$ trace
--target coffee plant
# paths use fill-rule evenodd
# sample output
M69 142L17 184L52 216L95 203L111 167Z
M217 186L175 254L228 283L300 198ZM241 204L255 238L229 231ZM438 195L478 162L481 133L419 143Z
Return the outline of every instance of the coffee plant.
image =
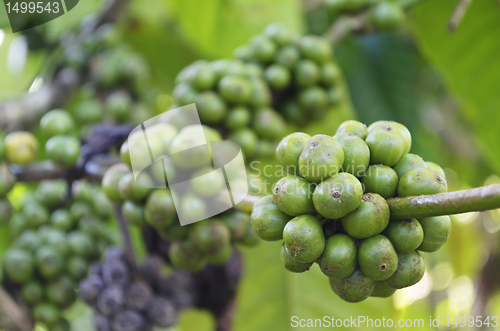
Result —
M231 59L197 60L178 73L170 102L158 102L159 91L152 80L153 67L123 39L110 13L118 1L101 17L88 17L78 32L62 37L53 78L41 101L20 102L19 112L35 109L13 124L0 122L7 132L0 132L0 225L7 225L12 242L2 258L2 285L18 305L29 312L30 328L41 326L50 331L71 330L64 311L80 298L92 311L96 331L145 331L176 327L181 313L190 308L208 309L216 319L217 329L227 331L242 270L239 247L256 245L261 241L282 241L280 261L288 272L303 273L317 264L335 294L347 302L360 302L371 296L385 298L420 281L425 273L424 254L437 251L446 243L451 231L451 214L500 208L499 186L449 193L444 169L411 153L412 137L405 125L390 121L378 121L367 127L354 119L341 124L337 131L312 136L299 130L341 108L350 108L349 94L341 70L333 56L332 44L346 32L397 31L406 19L400 3L386 0L325 0L329 18L335 17L330 35L297 35L280 23L270 25L234 51ZM209 218L205 212L221 203L221 191L227 188L225 176L213 171L214 165L206 163L205 157L222 157L225 151L213 150L210 144L228 139L240 145L247 167L251 161L275 157L287 174L274 185L272 194L261 197L253 185L243 203ZM202 128L171 117L147 127L147 148L142 150L146 123L165 110L196 104ZM59 46L40 29L24 32L30 51ZM131 150L140 154L139 163L145 167L154 155L172 155L143 173L135 173ZM128 226L141 235L134 239L146 248L146 257L138 263ZM117 249L118 237L113 221L119 225L122 247ZM173 189L173 183L191 182L180 190ZM195 223L181 225L181 214ZM132 127L140 124L144 130L136 133ZM208 143L207 151L195 148Z
M447 192L445 172L435 163L425 162L419 155L409 154L412 142L409 130L401 124L388 121L375 122L368 127L358 121L348 121L341 124L334 136L320 134L311 137L305 133L293 133L283 138L276 150L276 158L288 174L276 183L271 195L263 197L255 203L251 216L253 229L260 238L270 241L283 240L280 256L282 264L288 271L299 273L306 271L316 262L321 270L329 279L332 290L342 299L349 302L359 302L371 296L380 297L391 297L396 290L416 284L422 279L425 269L422 252L434 252L446 243L451 230L451 219L446 216L392 220L387 198L427 195Z

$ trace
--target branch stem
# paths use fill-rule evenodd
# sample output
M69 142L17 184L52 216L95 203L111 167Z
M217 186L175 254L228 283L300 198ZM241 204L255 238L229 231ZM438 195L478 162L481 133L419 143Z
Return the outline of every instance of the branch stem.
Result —
M425 195L414 197L391 198L387 200L391 213L391 219L396 219L419 218L436 216L449 215L490 210L500 208L500 184L465 190L431 195ZM241 203L236 206L239 210L246 212L251 212L251 207L261 197L253 195L248 195Z
M462 20L466 13L468 8L472 1L473 0L460 0L460 1L456 7L448 24L448 28L450 31L454 31L458 26Z
M122 205L116 205L115 208L116 216L117 216L121 234L124 246L126 257L134 273L137 273L137 262L128 226L123 216L122 209Z
M387 200L391 211L391 219L397 219L416 218L437 216L459 214L468 212L483 211L500 208L500 184L466 190L416 197L392 198Z

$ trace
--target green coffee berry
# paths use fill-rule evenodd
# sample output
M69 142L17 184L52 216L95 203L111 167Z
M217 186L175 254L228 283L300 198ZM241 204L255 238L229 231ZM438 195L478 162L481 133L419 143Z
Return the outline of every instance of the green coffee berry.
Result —
M371 297L375 297L386 298L392 296L396 291L397 290L390 287L383 281L377 281L375 282L374 283L374 288Z
M432 171L443 178L446 182L446 176L444 171L440 166L435 163L431 162L425 162L426 165L428 169Z
M287 68L288 69L293 69L297 62L300 58L300 55L298 50L295 46L291 45L289 45L279 49L275 57L275 62Z
M282 264L285 269L291 272L297 273L301 273L309 270L313 263L314 262L306 263L302 263L297 261L292 258L291 258L286 249L285 245L282 245L280 255L280 259Z
M231 235L229 229L222 223L214 219L210 219L202 222L195 223L190 233L190 240L201 253L206 254L216 254L222 251L225 247L230 245Z
M271 38L278 46L284 46L291 43L293 39L293 35L283 24L279 23L275 23L266 27L264 33L267 37Z
M184 242L174 241L170 246L169 257L173 265L174 266L186 271L191 272L198 272L202 270L206 265L206 261L200 253L196 249L193 244L189 241L182 241Z
M41 246L37 251L35 257L37 270L41 276L47 279L52 279L60 275L64 267L65 262L62 255L58 251L53 248L49 246Z
M218 251L219 252L204 255L205 260L210 264L215 265L222 265L226 263L231 257L233 253L233 247L229 244L227 244Z
M322 255L318 260L318 263L321 270L327 277L340 279L345 278L351 275L355 270L357 266L357 250L356 245L353 239L347 235L343 234L335 234L329 238L326 242L325 248Z
M395 171L391 168L387 166L381 165L373 165L368 168L361 181L365 188L365 192L370 193L376 193L380 195L385 199L390 198L395 196L396 194L398 183L398 177Z
M229 110L228 114L225 121L225 126L230 129L233 130L247 126L250 122L251 118L251 114L249 109L243 106L237 106Z
M224 77L219 81L218 86L219 93L221 94L222 98L228 102L235 103L243 103L247 102L251 98L252 92L252 88L248 80L242 77L233 75L233 76L228 75Z
M401 132L396 129L394 125L387 125L381 129L370 131L365 141L370 149L370 164L382 164L391 167L397 163L403 155L405 146L403 141Z
M357 268L351 275L343 279L329 278L329 281L331 288L335 294L337 294L342 300L353 303L360 302L364 300L370 296L374 288L374 281L366 276Z
M340 70L337 65L332 62L324 63L321 67L321 82L324 84L328 86L335 85L335 84L340 77L341 75Z
M35 320L44 324L50 326L56 323L60 320L61 316L60 314L60 310L56 308L56 306L52 304L42 302L37 304L33 309L32 313Z
M104 174L102 182L102 186L103 190L107 196L112 202L117 203L123 202L120 195L118 186L119 182L124 175L130 172L130 168L124 164L117 164L110 167Z
M212 88L215 84L216 80L216 75L214 71L210 66L206 65L198 67L192 78L192 83L194 87L198 90L204 90Z
M195 103L196 95L197 95L196 91L192 86L192 85L186 82L181 82L175 86L172 92L172 95L176 102L177 102L179 106L184 106L193 103Z
M418 220L423 230L423 241L417 249L424 252L432 252L436 251L444 245L447 241L451 231L451 220L449 216L439 216L435 217L422 218Z
M193 173L191 181L191 187L195 193L203 197L211 197L216 195L221 192L222 188L225 187L225 179L223 174L219 172L215 171L210 167L201 169Z
M302 152L307 142L311 137L311 136L305 133L300 132L296 132L289 135L283 138L279 144L276 149L276 158L280 164L284 167L287 172L292 175L299 175L299 159Z
M378 281L387 279L396 271L398 264L398 257L394 248L390 240L386 237L382 235L376 235L367 239L366 239L361 242L358 248L358 260L360 268L364 275L374 280Z
M419 168L426 168L427 166L426 164L420 156L413 154L404 154L398 162L394 167L395 172L396 171L398 178L402 178L405 174L411 170Z
M144 215L144 206L130 201L126 201L122 206L122 210L123 216L127 223L132 226L142 227L146 225L146 221Z
M314 135L307 143L299 159L299 170L303 177L310 182L318 183L324 179L331 177L339 172L344 161L344 153L342 148L334 138L324 135Z
M264 107L270 105L272 100L271 92L267 85L265 81L259 78L254 78L249 80L250 84L252 93L249 102L253 107Z
M324 63L331 60L332 52L332 46L324 39L317 36L306 36L301 39L299 45L300 51L304 57L308 58L315 61L319 63Z
M301 87L305 87L312 86L318 83L321 76L321 72L319 66L313 61L305 59L301 59L303 60L298 61L294 69L294 78L297 85Z
M351 174L357 177L361 177L365 172L368 168L370 160L370 151L365 141L353 133L345 133L337 133L334 137L342 148L344 152L344 162L342 166L342 170Z
M200 118L204 123L214 124L221 122L225 118L227 110L226 105L220 96L212 91L207 91L201 93L197 95L195 101Z
M276 53L277 48L275 43L271 39L266 36L262 35L251 37L250 44L252 48L252 53L255 58L259 61L266 63L272 60Z
M325 109L328 103L328 97L324 89L323 89L318 86L311 86L306 88L305 88L299 92L298 96L298 100L299 104L304 111L311 111L316 112L317 110L321 110Z
M398 195L401 197L412 196L427 195L447 192L447 184L445 179L428 169L418 168L409 171L401 178L398 184Z
M273 200L273 195L268 195L261 198L254 204L251 216L251 223L253 231L263 240L272 241L281 240L283 237L283 231L287 222L292 218L280 210Z
M181 226L179 222L178 221L174 221L173 223L166 227L158 228L156 228L159 234L162 238L168 241L183 241L187 239L188 239L190 230L192 227L192 225L189 225Z
M245 156L250 158L255 155L258 141L258 137L254 131L248 128L240 128L228 136L229 140L236 142L241 148Z
M417 283L421 280L424 274L425 270L425 266L424 261L422 257L418 251L411 251L410 253L404 254L398 256L398 266L395 273L389 278L385 280L386 285L395 289L399 289L403 288L408 287Z
M291 78L290 71L285 67L281 65L277 64L273 64L266 69L264 73L264 77L271 87L276 90L281 90L285 88L289 85Z
M283 212L293 217L305 214L314 214L315 210L312 197L313 193L313 186L302 177L294 176L286 176L288 177L281 178L275 185L273 189L273 198L274 202L279 208Z
M140 176L135 179L133 173L127 173L118 181L118 189L121 199L128 200L136 202L140 202L144 200L148 196L152 189L147 187L153 187L153 182L146 174Z
M18 284L22 284L27 282L31 280L34 274L35 267L35 263L32 257L31 253L25 250L16 248L10 248L5 254L3 258L3 270L10 280Z
M299 262L305 263L309 263L313 262L319 258L323 252L325 245L325 239L321 224L317 218L311 215L301 215L290 220L286 225L283 232L283 242L290 257Z
M188 220L188 223L196 221L205 218L205 212L207 208L206 202L197 195L192 193L188 193L183 196L181 202L180 213L184 218Z
M62 166L71 166L75 165L79 157L81 145L79 139L69 136L64 136L54 136L47 141L45 148L46 157L56 163Z
M344 122L339 126L339 127L336 133L336 134L347 133L351 133L356 135L362 139L365 140L368 135L368 130L365 124L362 123L354 120L349 120Z
M393 128L394 130L399 132L403 141L404 149L403 154L408 154L410 151L412 143L411 132L402 124L397 122L391 121L378 121L371 124L368 128L368 133L371 133L373 131L386 128L388 126Z
M224 224L229 230L231 234L231 240L236 241L240 240L245 234L248 226L251 222L250 217L247 213L237 211L235 212L226 213L220 218L220 222Z
M8 199L1 199L0 197L0 224L3 224L8 222L11 218L14 212L14 209L11 203Z
M404 22L405 16L403 11L398 4L386 1L381 1L375 5L372 9L369 14L369 21L373 24L379 29L384 30L390 30L400 26Z
M16 177L10 170L9 166L6 164L0 164L0 197L5 197L10 190L12 189L16 181Z
M43 288L39 281L32 280L21 287L21 291L20 291L22 299L27 303L32 305L37 303L41 301L43 297Z
M312 199L315 208L318 213L324 217L331 219L338 219L348 214L358 208L361 203L363 195L363 189L358 179L349 173L340 173L322 182L315 188Z
M286 124L282 117L274 110L268 107L257 110L255 115L253 123L253 127L258 134L262 137L266 139L274 139L279 138L284 134Z
M356 210L348 214L342 218L342 225L344 229L351 237L359 239L369 238L370 237L380 233L385 229L389 222L390 214L389 208L384 198L377 194L364 194L361 204Z
M383 233L392 243L395 249L398 254L405 254L416 249L420 246L422 242L424 237L424 233L422 228L419 222L415 219L405 219L403 220L394 220L389 222L389 224Z
M66 111L62 109L55 109L48 112L41 118L40 123L40 129L42 133L45 137L51 137L57 135L63 135L71 133L74 128L74 121L70 114Z

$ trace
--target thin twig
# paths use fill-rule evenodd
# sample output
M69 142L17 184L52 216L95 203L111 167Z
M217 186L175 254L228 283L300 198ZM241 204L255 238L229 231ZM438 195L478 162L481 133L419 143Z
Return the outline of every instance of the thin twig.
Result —
M472 1L473 0L460 0L460 1L456 7L448 24L448 27L449 31L455 31L458 26L462 20L466 13L468 8Z
M8 293L0 286L0 326L3 330L14 331L31 331L33 327L33 322L27 310L16 303Z
M324 0L303 0L302 2L304 11L306 12L311 11L317 8L323 4L324 2Z
M367 25L367 13L362 13L357 15L351 16L343 16L338 19L323 36L327 40L334 45L336 44L345 37L349 34L354 31L359 31L364 29Z
M137 262L128 226L123 216L122 209L122 205L116 205L115 210L119 225L121 234L123 240L125 253L128 261L134 273L137 273Z

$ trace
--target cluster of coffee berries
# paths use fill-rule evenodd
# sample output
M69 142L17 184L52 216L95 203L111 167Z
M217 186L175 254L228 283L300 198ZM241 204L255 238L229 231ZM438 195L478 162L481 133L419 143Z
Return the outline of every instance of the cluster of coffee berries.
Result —
M262 73L262 78L271 90L272 99L271 106L284 116L287 122L291 122L302 126L312 120L317 120L323 118L328 110L339 103L342 99L342 76L339 68L333 59L332 47L326 39L312 35L302 36L294 34L282 24L277 23L267 26L263 34L252 37L248 44L237 48L234 52L234 56L247 63L257 65Z
M106 24L90 35L84 30L81 35L69 38L63 45L65 67L75 70L82 75L85 82L83 86L67 105L68 109L78 124L81 138L86 136L91 126L99 122L114 123L141 123L153 115L151 103L151 98L156 96L150 82L150 69L145 60L126 43L121 36L118 28L111 24Z
M210 153L221 153L207 149L197 148L205 139L209 142L216 142L221 140L220 134L212 128L204 126L189 125L179 130L169 123L157 123L146 129L148 148L146 148L143 131L133 132L121 148L122 163L114 165L107 170L103 177L102 186L109 199L115 203L122 204L123 217L129 225L142 227L150 226L157 230L162 238L171 242L170 257L173 265L187 271L195 272L201 270L207 262L213 264L224 264L233 253L233 244L238 243L251 245L256 242L250 223L250 219L247 214L235 211L227 211L222 215L211 218L213 208L218 205L221 194L227 196L227 187L222 172L213 170L210 161ZM152 165L150 154L166 156ZM175 190L168 187L171 183L187 183L181 187L177 184ZM182 227L178 215L188 220ZM147 169L135 175L133 169ZM194 224L189 224L200 220L205 220Z
M424 262L420 252L434 252L447 241L451 228L451 222L448 216L418 219L391 220L389 207L385 199L397 196L415 196L447 192L447 185L443 170L436 164L423 161L421 157L409 153L411 146L411 135L406 127L396 122L383 121L375 122L369 128L357 121L347 121L342 124L334 136L320 135L310 136L304 133L294 133L283 138L276 151L276 157L289 175L275 183L272 194L261 198L254 206L251 217L252 227L258 236L267 241L283 240L281 260L285 268L292 272L305 272L316 262L324 274L329 277L331 288L342 299L351 302L359 302L370 296L383 297L391 296L396 290L413 285L422 279L425 269Z
M225 59L211 62L207 61L197 61L181 71L177 77L173 97L176 103L175 107L195 103L199 112L202 123L219 128L229 139L238 143L248 158L272 156L275 144L273 142L284 135L286 127L283 117L288 121L302 126L311 120L322 118L330 107L339 103L341 99L340 71L332 58L332 49L327 41L317 36L296 36L281 24L274 24L267 27L264 33L253 37L248 44L237 48L234 52L235 59Z
M127 259L124 253L116 248L109 248L105 253L102 263L94 263L90 268L88 277L80 283L78 296L94 310L94 324L96 331L152 331L154 327L169 328L177 324L178 314L182 311L193 306L195 299L193 281L189 274L178 271L167 276L163 274L164 264L160 258L152 256L147 257L139 267L134 268Z
M393 30L401 26L406 18L403 10L398 2L389 0L326 0L325 3L328 9L333 15L337 17L340 15L351 15L362 12L367 14L367 22L369 23L379 30Z
M78 284L86 275L91 262L97 260L104 249L110 245L113 239L109 234L109 229L105 221L109 219L112 213L112 206L100 189L84 181L75 182L72 187L73 197L67 203L68 183L63 180L46 180L39 183L35 190L27 192L20 208L13 216L10 222L10 232L13 242L3 257L3 269L5 278L13 285L13 293L16 299L30 307L34 320L44 325L50 330L69 330L69 324L61 317L62 310L72 305L76 298L75 290Z

